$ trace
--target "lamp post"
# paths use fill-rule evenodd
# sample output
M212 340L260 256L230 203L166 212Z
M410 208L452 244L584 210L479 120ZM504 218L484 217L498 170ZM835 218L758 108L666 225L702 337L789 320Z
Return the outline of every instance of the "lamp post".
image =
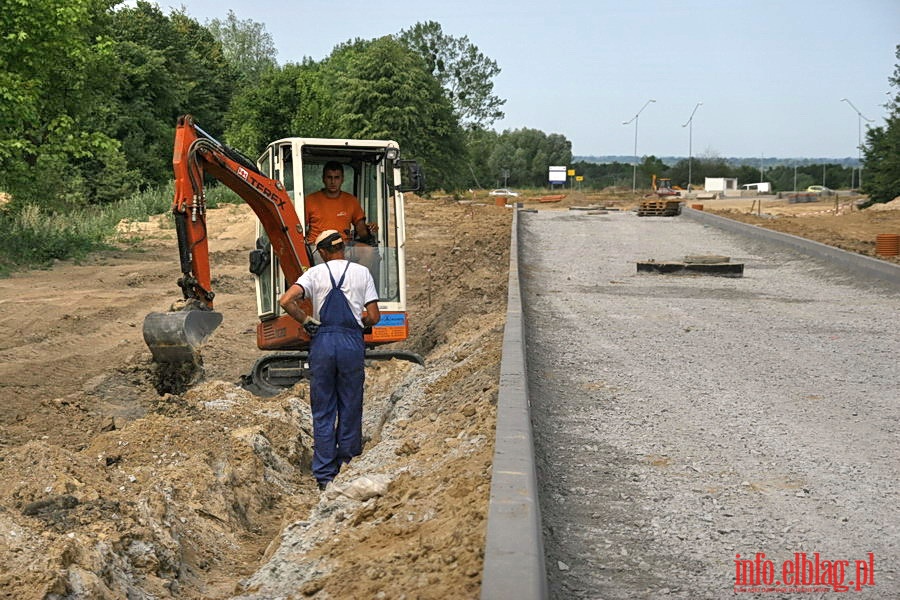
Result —
M861 151L862 146L861 137L861 125L863 118L868 122L872 122L873 120L866 117L861 113L849 99L844 98L840 100L847 103L857 113L858 119L858 165L859 173L857 182L858 188L862 189L862 174ZM851 189L853 183L851 175Z
M638 119L642 111L651 103L656 103L655 99L649 99L630 121L623 122L623 125L628 125L633 122L635 123L634 146L634 156L635 162L633 166L633 194L636 192L636 169L638 157L637 152Z
M689 126L689 175L687 188L689 193L691 191L692 181L692 121L697 109L703 104L701 100L695 106L688 120L682 127Z

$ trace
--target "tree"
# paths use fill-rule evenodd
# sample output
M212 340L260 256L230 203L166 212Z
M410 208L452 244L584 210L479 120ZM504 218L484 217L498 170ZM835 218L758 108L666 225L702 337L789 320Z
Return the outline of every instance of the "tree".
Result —
M110 30L116 42L113 47L117 68L114 73L117 90L111 96L107 129L111 136L121 141L129 165L140 170L143 183L162 184L172 176L171 151L176 118L185 113L191 113L206 131L217 138L224 131L226 115L238 78L237 71L225 58L222 48L209 31L183 12L175 12L167 16L154 4L141 0L132 8L122 8L113 14Z
M54 211L115 200L147 184L161 183L171 177L171 148L176 116L186 112L194 113L213 136L222 130L236 75L222 55L221 48L207 30L181 12L167 18L156 6L141 0L134 7L113 11L115 0L19 0L0 10L0 25L16 43L0 45L0 95L11 101L0 103L0 188L12 193L17 204L34 202Z
M639 174L637 188L649 188L652 181L652 176L656 174L657 178L668 176L668 168L661 159L653 155L644 156L637 170Z
M467 167L467 172L464 176L470 176L467 187L483 188L492 186L495 178L489 165L492 148L498 143L499 135L496 131L481 128L475 128L465 131L465 140Z
M614 186L625 187L630 191L632 183L632 165L618 162L601 164L580 161L572 163L571 167L575 170L576 174L584 176L584 186L594 189L601 189Z
M507 102L493 94L493 78L501 72L497 63L483 55L467 36L458 38L444 34L439 23L429 21L424 23L418 23L409 29L401 31L396 37L423 58L430 73L437 79L452 103L457 117L461 124L468 129L488 126L505 115L500 108Z
M883 203L891 201L900 194L900 43L895 48L895 55L898 61L889 82L895 94L887 105L889 112L884 125L867 129L866 140L863 150L863 166L865 174L862 191L867 194L873 203Z
M355 42L336 49L323 66L323 74L327 80L334 79L336 92L334 111L337 116L337 137L380 139L394 139L399 142L405 156L418 158L428 177L430 189L457 190L463 185L464 151L462 131L452 106L437 80L429 73L420 57L389 35L369 42Z
M249 20L238 20L234 12L230 9L225 20L213 19L207 23L207 27L217 41L221 44L225 58L233 64L242 77L244 85L254 85L264 73L277 66L276 57L277 53L272 37L265 29L265 25Z
M334 111L335 99L333 91L325 85L321 64L310 60L300 64L289 63L283 67L276 67L262 74L256 85L243 87L235 96L227 120L226 139L228 143L252 156L258 156L270 141L289 136L312 137L335 137L337 123Z
M565 137L559 134L547 134L540 130L524 128L519 130L504 131L499 137L488 162L494 181L499 185L542 187L547 184L548 168L552 165L569 165L572 159L571 144ZM509 172L508 179L502 175L507 171Z
M105 131L106 100L114 88L108 76L112 62L111 41L105 29L112 0L23 0L5 4L0 14L0 27L5 41L0 46L0 153L0 189L12 194L16 206L33 202L51 210L62 210L69 206L83 204L89 200L85 179L92 174L82 168L89 163L100 171L121 167L115 159L121 150L118 142Z
M272 140L288 136L372 139L395 139L400 145L404 156L418 159L425 171L430 188L458 189L466 180L464 137L451 105L436 79L427 71L421 57L391 37L387 36L376 40L353 40L337 46L327 58L320 62L309 60L300 65L290 64L265 73L257 85L246 88L237 94L232 105L226 138L229 143L249 153L258 153Z
M887 203L900 196L900 117L895 113L887 118L884 126L871 128L867 131L864 152L864 161L865 177L862 191L867 194L873 203Z

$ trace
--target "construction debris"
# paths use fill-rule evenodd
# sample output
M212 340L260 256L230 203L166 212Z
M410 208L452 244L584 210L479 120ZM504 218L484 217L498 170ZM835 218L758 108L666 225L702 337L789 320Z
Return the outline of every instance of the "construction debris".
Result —
M730 263L730 257L718 255L689 255L684 257L684 262L658 262L654 259L637 262L637 273L687 275L706 275L737 278L743 275L743 263Z
M677 199L645 199L640 202L637 212L637 216L678 216L681 212L681 201Z

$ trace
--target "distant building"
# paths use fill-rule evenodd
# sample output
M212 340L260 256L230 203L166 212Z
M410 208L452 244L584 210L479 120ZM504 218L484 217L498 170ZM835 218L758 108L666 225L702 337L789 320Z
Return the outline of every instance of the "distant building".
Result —
M704 188L706 192L719 192L724 194L730 191L736 192L738 189L738 182L737 178L720 178L706 177Z

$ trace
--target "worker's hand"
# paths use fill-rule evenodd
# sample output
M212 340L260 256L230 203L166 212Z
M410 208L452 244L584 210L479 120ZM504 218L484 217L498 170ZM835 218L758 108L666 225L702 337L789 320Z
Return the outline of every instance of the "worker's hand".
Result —
M302 323L304 329L311 338L316 335L321 324L319 321L309 316L307 316Z
M370 223L366 223L366 225L370 233L370 235L374 236L377 233L378 229L378 224L375 222L368 222Z

